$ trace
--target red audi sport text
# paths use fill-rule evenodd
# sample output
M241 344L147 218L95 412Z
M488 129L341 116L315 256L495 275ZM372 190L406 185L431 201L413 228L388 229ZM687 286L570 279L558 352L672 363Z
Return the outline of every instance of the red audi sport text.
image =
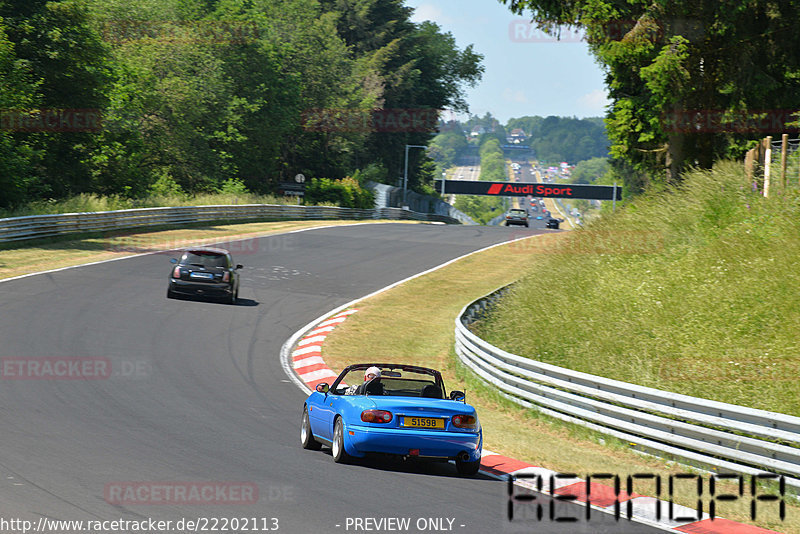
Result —
M488 194L506 194L508 193L526 195L533 195L541 197L560 196L572 196L572 187L563 187L539 184L527 184L525 185L508 183L503 188L501 184L494 184L488 189Z

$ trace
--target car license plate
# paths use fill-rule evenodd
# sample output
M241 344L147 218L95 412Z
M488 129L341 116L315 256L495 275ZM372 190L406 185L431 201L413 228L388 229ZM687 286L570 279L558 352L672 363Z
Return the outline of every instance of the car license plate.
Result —
M438 418L409 417L408 417L404 417L403 426L407 427L422 428L445 429L444 419Z
M201 279L213 279L213 274L209 273L196 273L192 272L191 274L190 272L190 278Z

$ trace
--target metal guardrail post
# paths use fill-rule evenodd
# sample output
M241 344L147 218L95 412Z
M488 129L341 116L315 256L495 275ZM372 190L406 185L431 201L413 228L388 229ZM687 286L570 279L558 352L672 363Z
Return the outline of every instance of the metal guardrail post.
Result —
M164 225L184 224L222 220L242 220L263 218L324 220L329 219L357 220L370 218L381 219L410 219L445 222L449 224L460 224L460 220L450 217L418 213L396 208L371 209L365 210L339 207L283 205L255 204L257 205L200 206L154 208L50 215L39 215L0 219L0 242L24 241L73 233L107 231Z
M703 399L623 382L567 369L509 353L485 341L469 330L469 324L480 318L507 286L465 306L455 320L455 349L460 361L486 382L495 387L507 398L527 408L534 408L553 417L575 423L636 444L649 451L727 472L755 475L767 471L785 476L787 485L800 490L800 418L793 416Z

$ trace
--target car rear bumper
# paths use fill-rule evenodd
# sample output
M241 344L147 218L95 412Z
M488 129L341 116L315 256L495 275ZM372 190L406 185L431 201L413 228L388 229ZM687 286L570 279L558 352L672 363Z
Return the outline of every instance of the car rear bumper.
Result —
M466 451L470 461L479 460L481 455L482 439L482 433L462 432L435 431L416 429L382 428L351 425L345 430L346 438L345 448L349 454L360 457L368 453L375 453L394 454L404 456L417 456L421 458L430 458L453 459Z
M196 295L217 296L222 297L231 295L233 291L233 286L226 282L222 283L194 282L175 279L171 278L169 284L169 290L175 293L191 295Z

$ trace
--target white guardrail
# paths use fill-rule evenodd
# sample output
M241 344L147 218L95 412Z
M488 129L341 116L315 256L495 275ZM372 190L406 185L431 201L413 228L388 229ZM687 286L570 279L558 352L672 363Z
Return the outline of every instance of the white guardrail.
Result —
M570 370L511 354L488 343L469 330L468 325L485 313L506 287L466 306L455 320L455 350L461 361L484 380L498 388L506 397L523 406L536 409L548 415L618 437L660 456L678 458L680 462L724 473L733 473L754 476L767 472L784 476L787 485L800 489L800 417L744 407L650 388Z
M113 231L124 229L197 223L211 221L244 220L319 220L340 219L355 220L370 219L413 220L461 224L458 220L447 216L414 212L397 208L361 209L319 206L302 206L259 204L242 205L222 205L150 208L97 212L29 216L0 219L0 243L50 237L73 233Z

